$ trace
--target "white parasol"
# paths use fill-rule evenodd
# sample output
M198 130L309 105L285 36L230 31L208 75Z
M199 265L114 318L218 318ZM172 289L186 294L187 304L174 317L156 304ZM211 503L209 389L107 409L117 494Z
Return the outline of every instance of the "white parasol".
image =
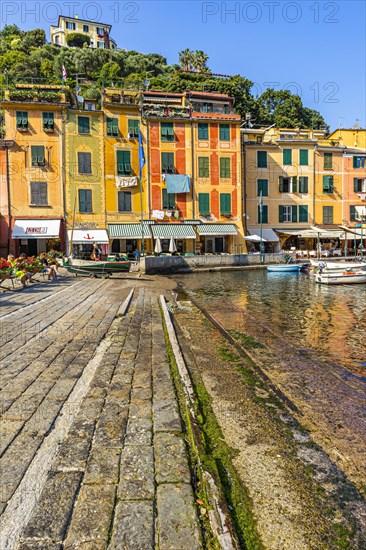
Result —
M177 249L175 241L173 237L171 237L169 247L169 252L173 254L173 253L177 251Z
M162 251L161 241L160 238L156 238L155 243L155 247L154 251L156 254L160 254Z

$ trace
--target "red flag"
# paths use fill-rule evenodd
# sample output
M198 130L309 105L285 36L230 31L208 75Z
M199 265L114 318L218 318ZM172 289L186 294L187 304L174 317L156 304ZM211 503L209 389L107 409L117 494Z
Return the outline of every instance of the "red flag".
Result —
M64 64L62 67L62 78L65 82L66 81L67 75L67 74Z

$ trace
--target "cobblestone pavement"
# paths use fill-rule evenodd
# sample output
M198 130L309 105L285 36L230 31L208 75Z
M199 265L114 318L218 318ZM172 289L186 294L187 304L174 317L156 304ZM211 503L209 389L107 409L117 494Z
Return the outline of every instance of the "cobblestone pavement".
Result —
M153 549L195 549L201 547L200 531L196 513L185 444L168 362L157 293L140 283L118 280L112 281L66 278L54 285L39 286L19 294L7 293L1 297L0 346L0 548L43 549ZM136 287L132 302L126 315L121 317L118 313L132 286Z

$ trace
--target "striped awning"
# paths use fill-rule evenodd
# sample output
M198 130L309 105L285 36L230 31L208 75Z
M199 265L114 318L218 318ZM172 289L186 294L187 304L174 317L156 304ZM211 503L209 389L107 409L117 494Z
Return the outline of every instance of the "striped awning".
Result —
M202 236L214 236L233 235L237 235L237 227L233 224L222 224L218 223L214 224L205 223L197 226L198 233Z
M151 226L152 233L154 238L169 239L173 237L175 239L195 239L196 235L192 226L185 224L180 224L172 223L170 224L157 224Z
M142 230L141 223L126 223L124 224L109 224L109 234L111 239L142 239ZM143 231L145 240L151 238L150 224L143 222Z

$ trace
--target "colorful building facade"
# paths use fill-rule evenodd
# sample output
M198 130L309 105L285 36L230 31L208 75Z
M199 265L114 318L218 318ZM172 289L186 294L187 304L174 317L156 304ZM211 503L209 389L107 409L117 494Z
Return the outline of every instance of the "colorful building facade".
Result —
M58 25L50 27L50 35L51 43L59 46L68 47L67 37L71 34L75 33L82 34L88 37L90 41L89 48L110 49L116 49L116 43L109 35L112 25L88 20L80 19L77 14L73 17L64 16L60 15L58 19Z
M7 90L2 104L5 121L5 141L8 145L8 168L5 158L5 166L2 172L2 189L6 188L6 199L2 199L2 214L6 213L11 235L9 246L11 252L16 254L23 252L32 255L54 248L63 248L65 239L64 224L63 155L63 138L67 105L64 92L61 86L33 86L24 84L16 86L13 90Z

